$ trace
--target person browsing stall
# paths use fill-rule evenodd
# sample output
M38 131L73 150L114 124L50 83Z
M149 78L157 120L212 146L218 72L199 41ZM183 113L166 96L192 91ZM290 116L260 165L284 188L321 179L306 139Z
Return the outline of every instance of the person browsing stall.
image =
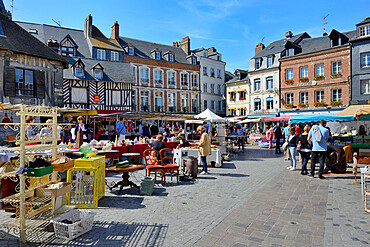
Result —
M207 161L206 157L210 155L211 155L211 141L209 136L206 132L206 128L202 126L198 126L197 130L200 135L201 135L199 143L198 142L199 149L198 153L201 159L202 165L203 165L203 169L201 173L199 174L203 175L208 174L207 171Z
M158 152L159 154L160 150L161 150L165 148L166 148L166 146L164 142L163 141L163 136L162 134L158 134L156 138L156 141L153 142L152 148Z
M77 134L79 130L81 130L83 134L83 141L87 141L88 138L87 137L88 130L86 124L84 122L84 118L81 116L77 117L78 123L75 128L75 135L77 138Z
M124 121L124 117L120 117L120 121L117 122L116 126L115 131L118 137L118 142L120 143L124 141L125 140L125 136L126 132Z
M64 130L64 140L62 140L66 143L70 143L68 142L72 140L72 131L71 133L72 126L70 125L66 125L63 130ZM67 118L68 119L64 122L67 124L72 124L73 117L70 115L68 115Z
M289 131L290 131L290 134L288 138L289 158L290 156L291 166L289 167L286 168L292 171L295 171L296 169L296 153L298 140L298 136L295 134L295 130L294 127L291 127Z

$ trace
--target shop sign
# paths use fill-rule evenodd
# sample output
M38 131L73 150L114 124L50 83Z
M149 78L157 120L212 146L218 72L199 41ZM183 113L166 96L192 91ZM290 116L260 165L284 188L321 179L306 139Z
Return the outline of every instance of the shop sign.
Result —
M100 95L94 95L94 102L96 103L100 103Z

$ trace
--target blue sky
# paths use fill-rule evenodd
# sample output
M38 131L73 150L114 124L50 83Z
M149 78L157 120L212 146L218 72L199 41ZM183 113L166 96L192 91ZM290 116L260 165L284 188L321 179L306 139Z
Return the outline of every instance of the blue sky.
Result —
M329 14L326 27L328 33L334 28L340 31L346 31L355 29L355 24L370 16L370 0L345 1L341 0L280 1L238 0L167 0L138 0L134 1L122 0L66 0L60 1L40 0L14 0L13 20L54 25L53 19L60 23L64 27L83 29L84 18L91 13L93 17L93 22L106 36L110 37L112 24L117 20L120 25L120 35L133 38L171 45L173 41L180 41L184 36L189 36L191 40L191 49L214 47L223 55L223 60L227 62L226 69L232 72L237 68L248 69L250 58L254 56L255 45L264 39L264 44L283 38L286 31L290 30L295 34L307 31L312 37L323 35L323 17ZM3 0L7 9L11 9L11 0Z

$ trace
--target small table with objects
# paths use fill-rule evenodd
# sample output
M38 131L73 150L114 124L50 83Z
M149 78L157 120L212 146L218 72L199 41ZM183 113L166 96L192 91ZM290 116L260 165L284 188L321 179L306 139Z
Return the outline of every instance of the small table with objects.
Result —
M110 167L106 169L106 172L122 173L122 180L117 183L113 182L113 186L109 186L107 180L105 181L108 188L112 191L112 189L117 187L120 186L120 188L118 192L118 194L120 194L124 186L128 186L133 187L140 189L140 187L131 181L129 181L129 173L144 169L144 165L135 165L131 164L127 167L123 168Z

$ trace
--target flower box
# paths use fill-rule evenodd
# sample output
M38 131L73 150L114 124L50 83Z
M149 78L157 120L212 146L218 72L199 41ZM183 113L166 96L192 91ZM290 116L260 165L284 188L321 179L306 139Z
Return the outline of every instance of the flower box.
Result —
M342 101L332 101L331 104L333 106L338 106L342 105Z
M300 103L299 106L301 108L303 108L308 107L308 103Z
M331 73L331 78L334 79L334 78L338 78L342 77L342 73L333 73L332 75Z
M289 108L293 108L293 104L291 103L289 103L284 105L286 106L284 107Z
M230 98L231 101L235 101L235 98Z
M304 78L300 78L300 82L308 82L309 80L309 78L307 77L302 77Z
M325 102L315 102L314 105L316 107L321 107L325 105Z
M239 100L245 100L247 98L243 97L240 97Z
M322 75L318 75L320 76L315 76L315 80L323 80L326 78Z
M289 79L285 80L285 83L288 84L293 84L294 82L294 80L292 79Z

